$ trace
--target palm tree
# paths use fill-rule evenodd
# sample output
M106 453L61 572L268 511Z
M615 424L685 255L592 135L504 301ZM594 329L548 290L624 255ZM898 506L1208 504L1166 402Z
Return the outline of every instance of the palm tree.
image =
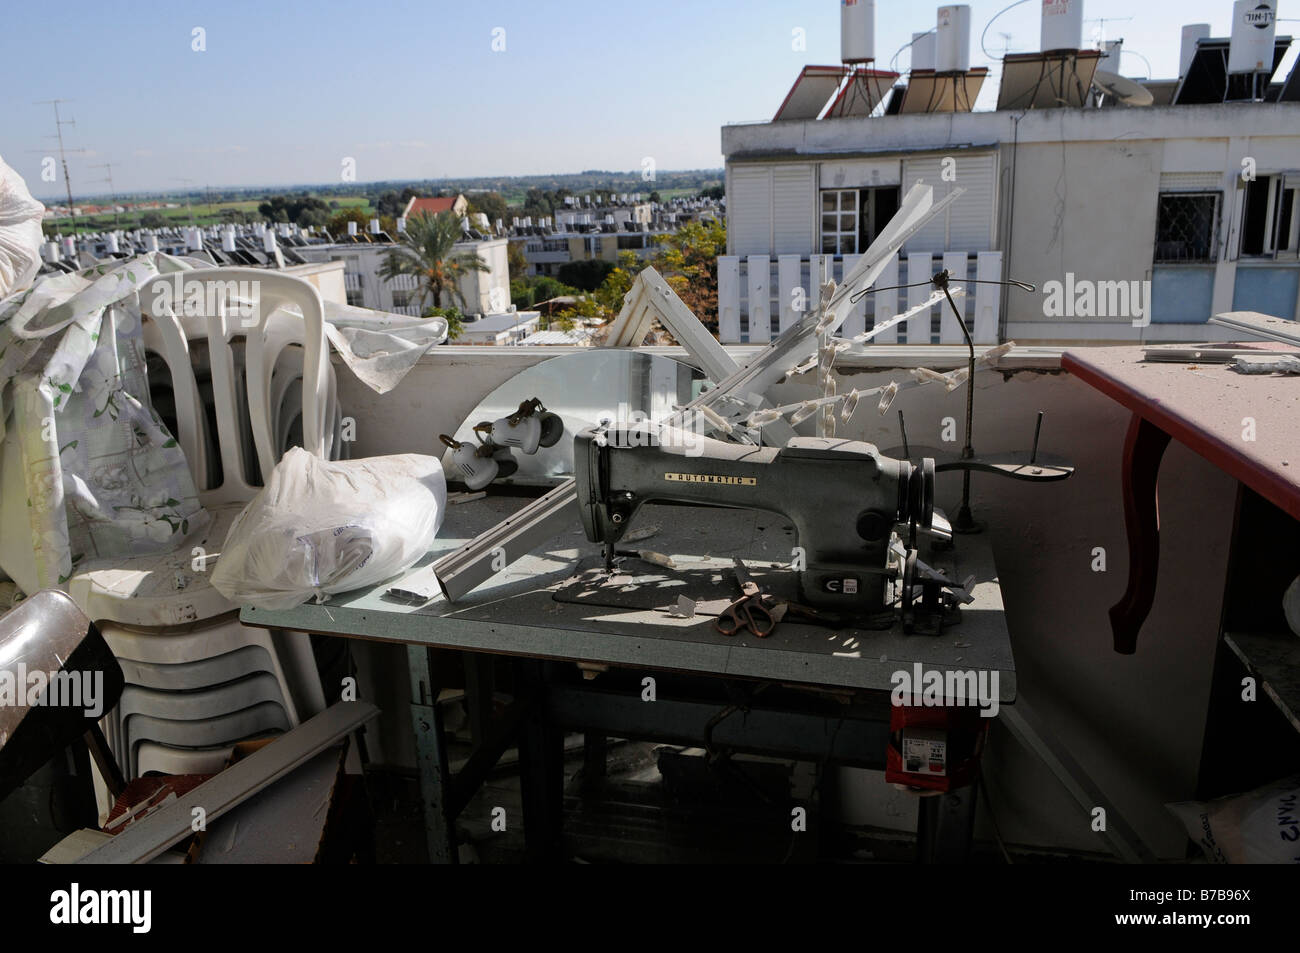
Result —
M433 215L423 212L409 220L400 242L387 255L380 272L385 280L402 275L416 276L423 306L431 298L432 307L440 307L444 293L448 293L465 309L466 303L459 286L460 278L468 272L489 272L489 266L476 253L452 254L454 245L462 239L461 220L452 212L448 211Z

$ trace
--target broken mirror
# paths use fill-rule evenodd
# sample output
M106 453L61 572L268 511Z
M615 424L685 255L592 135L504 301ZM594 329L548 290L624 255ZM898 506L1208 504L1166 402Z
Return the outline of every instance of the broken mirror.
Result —
M521 406L536 399L546 411L559 417L564 431L556 440L545 440L530 454L516 447L504 448L495 455L505 463L494 482L522 485L551 486L573 476L573 436L583 429L607 421L618 424L661 420L699 396L706 378L697 368L665 356L605 347L553 357L521 372L490 393L464 420L453 436L453 443L479 445L496 423L498 431L508 426L504 421L521 411ZM450 480L464 479L448 448L442 463Z

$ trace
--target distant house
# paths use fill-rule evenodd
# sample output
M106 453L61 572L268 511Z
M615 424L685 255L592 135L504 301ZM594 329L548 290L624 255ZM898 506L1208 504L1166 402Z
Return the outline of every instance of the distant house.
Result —
M411 198L402 214L409 219L414 216L423 213L434 215L450 211L463 218L468 212L468 203L464 196L459 194L454 197L439 197L435 198L415 197Z

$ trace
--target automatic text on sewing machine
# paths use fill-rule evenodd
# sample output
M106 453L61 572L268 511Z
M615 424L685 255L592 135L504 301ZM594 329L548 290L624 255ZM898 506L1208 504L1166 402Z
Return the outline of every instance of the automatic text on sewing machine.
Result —
M753 477L743 477L714 474L705 474L674 472L665 472L664 479L669 482L696 483L742 486L756 486L758 481Z
M920 662L913 664L912 670L898 670L891 675L891 703L895 706L930 707L979 707L981 717L992 718L999 712L999 671L973 670L961 671L933 669L926 671Z
M64 670L49 672L38 669L28 671L25 662L20 662L11 669L0 670L0 707L59 707L82 708L87 717L98 718L102 716L104 695L102 671L78 671Z

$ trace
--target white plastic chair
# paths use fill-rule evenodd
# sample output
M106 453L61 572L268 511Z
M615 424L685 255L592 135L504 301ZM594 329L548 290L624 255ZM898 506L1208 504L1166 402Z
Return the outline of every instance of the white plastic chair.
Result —
M274 672L277 664L269 650L257 645L250 645L212 658L186 663L156 663L117 657L128 685L172 691L197 690L263 672Z
M141 288L148 343L161 353L171 375L177 416L176 438L186 456L202 504L211 519L204 532L173 552L101 560L78 567L67 585L74 600L98 624L117 655L146 665L138 671L152 682L166 671L147 666L191 666L185 673L173 668L174 684L140 686L157 691L197 691L205 674L221 675L209 660L253 645L266 649L280 698L251 706L259 717L221 715L194 722L160 717L162 712L142 710L105 719L111 746L130 777L136 775L136 748L147 741L183 748L231 744L253 733L286 729L325 707L308 635L298 632L270 633L240 625L236 606L210 586L210 577L231 522L258 490L244 475L256 471L265 482L279 458L274 431L280 409L268 403L276 363L291 344L300 344L302 437L304 449L323 457L329 405L326 396L330 380L324 332L324 310L318 291L306 281L276 272L244 268L218 268L181 272L182 291L199 281L213 313L179 316L175 313L191 297L184 293L171 309L153 306L175 296L160 292L160 283L175 291L176 275L160 276ZM207 479L206 421L190 353L190 339L206 335L222 478L216 486ZM242 281L257 290L257 306L247 322L239 313L240 301L232 296ZM231 341L244 337L243 374L238 373ZM194 546L206 553L200 568L194 568ZM252 436L252 448L242 436L243 420ZM235 712L237 698L218 706ZM208 682L214 692L222 692L220 683Z
M244 268L223 268L179 272L182 282L201 282L205 301L214 300L215 312L204 316L216 414L222 483L207 487L203 410L190 357L189 339L174 309L149 314L172 378L177 417L177 440L186 455L202 504L212 518L203 539L172 553L100 560L79 568L69 581L69 593L90 618L134 625L174 625L204 619L236 607L209 587L211 564L198 573L190 569L192 545L199 545L208 554L218 553L233 519L258 490L244 479L247 452L240 437L239 420L246 415L252 433L257 467L265 482L279 457L274 434L277 410L268 403L275 362L290 341L295 323L302 342L302 425L304 449L321 457L325 454L329 408L327 398L329 380L323 306L318 291L306 281L275 272ZM141 288L140 299L145 310L174 296L175 275L159 276ZM236 313L240 302L229 299L240 281L257 288L257 306L247 328ZM244 388L237 389L231 338L244 336ZM280 312L272 322L269 316L286 305L299 309L302 318Z
M256 737L288 731L292 727L282 707L272 702L264 702L239 711L198 721L178 721L137 714L129 720L126 727L130 734L128 747L129 771L131 777L139 776L138 759L138 747L147 741L178 748L200 748L231 744Z
M234 744L209 748L177 748L152 742L141 742L136 749L136 768L138 776L156 773L171 775L190 774L213 774L222 770L233 750Z

